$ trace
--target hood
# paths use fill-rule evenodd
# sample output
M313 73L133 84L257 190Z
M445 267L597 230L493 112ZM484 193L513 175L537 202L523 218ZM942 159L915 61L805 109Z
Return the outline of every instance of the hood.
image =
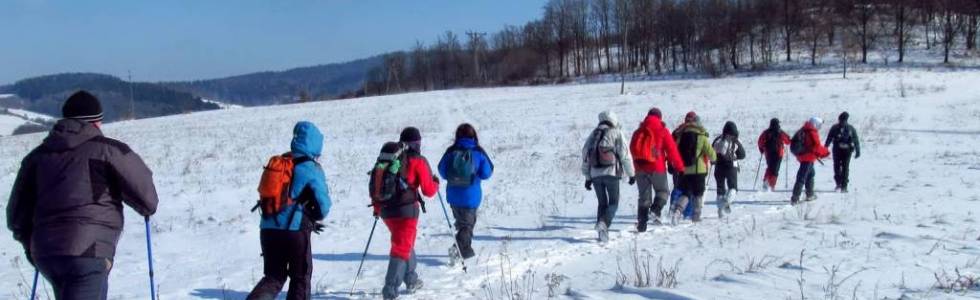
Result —
M708 135L707 130L698 122L687 122L681 126L681 132L694 132L703 135Z
M774 118L770 120L770 122L769 129L774 130L780 130L781 128L780 122L778 118Z
M810 121L806 121L808 122L805 122L802 128L802 130L811 130L816 131L817 129Z
M323 136L317 127L312 122L302 121L296 124L293 131L294 135L291 144L291 151L295 157L302 157L317 158L321 156L323 145Z
M664 127L664 124L661 118L655 115L648 115L641 124L642 127L649 129L656 129L662 127Z
M724 126L723 130L723 134L726 135L732 136L738 138L739 134L737 127L735 123L731 121L728 121Z
M610 123L614 127L619 127L619 122L618 117L614 112L610 111L602 111L598 116L600 122L606 122Z
M58 121L43 142L42 147L48 150L57 151L63 151L73 149L87 141L102 135L101 130L91 123L79 120L71 119L63 119Z
M470 138L461 138L457 140L456 139L455 145L462 148L467 149L472 149L476 148L477 144L477 143L474 139Z

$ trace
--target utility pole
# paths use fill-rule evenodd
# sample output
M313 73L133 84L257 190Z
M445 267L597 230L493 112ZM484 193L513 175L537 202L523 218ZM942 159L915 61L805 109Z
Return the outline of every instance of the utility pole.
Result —
M480 67L479 58L480 53L482 45L483 37L487 34L484 32L479 32L467 31L466 33L469 37L473 53L474 61L474 75L477 79L482 80L485 84L486 79Z
M127 70L128 79L130 88L130 112L129 112L131 121L136 119L135 113L134 96L134 88L131 73L131 71Z

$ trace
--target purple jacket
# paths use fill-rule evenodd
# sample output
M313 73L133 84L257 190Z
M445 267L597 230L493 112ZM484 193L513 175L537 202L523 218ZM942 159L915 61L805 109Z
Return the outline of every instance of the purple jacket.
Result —
M113 258L123 226L122 202L126 204L145 217L156 212L158 200L152 178L152 173L137 154L124 143L104 137L99 129L90 123L65 119L57 123L42 144L29 153L24 159L12 189L7 208L7 225L17 241L21 242L34 258L53 256L72 256Z

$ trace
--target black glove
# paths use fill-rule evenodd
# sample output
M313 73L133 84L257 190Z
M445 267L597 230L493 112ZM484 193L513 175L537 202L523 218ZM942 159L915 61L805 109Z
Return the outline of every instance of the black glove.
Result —
M323 231L325 227L326 226L319 222L315 222L313 226L313 230L312 231L317 234L319 234Z
M438 183L440 180L438 176L434 175L432 177L433 181Z
M592 180L586 180L585 185L586 190L591 191L592 189Z
M861 155L859 151L855 153L856 155L855 154L855 159L859 158Z
M628 184L630 185L634 185L636 182L636 178L634 177L629 177L629 179Z

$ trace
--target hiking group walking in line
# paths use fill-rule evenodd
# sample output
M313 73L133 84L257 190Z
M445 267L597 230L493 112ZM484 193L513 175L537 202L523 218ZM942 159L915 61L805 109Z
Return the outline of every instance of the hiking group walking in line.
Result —
M123 203L144 217L149 229L149 219L157 210L158 198L150 169L125 143L102 136L102 109L98 98L82 90L70 96L63 105L62 116L45 140L23 159L7 205L7 224L15 240L22 243L27 259L52 286L56 299L107 299L108 281L123 223ZM652 107L629 139L617 115L611 111L600 112L596 128L587 137L582 148L581 173L586 177L584 187L596 193L597 204L595 229L599 240L606 242L623 195L619 186L624 179L637 188L637 232L665 224L664 207L668 210L670 224L676 225L685 218L701 223L708 177L715 179L718 218L728 216L737 202L739 169L747 155L735 121L726 121L721 134L712 139L695 111L685 114L683 123L670 132L660 109ZM370 198L367 204L376 224L380 219L391 234L388 266L380 296L393 300L403 293L411 293L423 287L423 280L418 276L415 244L420 214L427 212L425 198L438 197L449 227L455 231L455 241L449 249L450 265L461 264L465 272L465 261L476 256L472 242L483 196L482 183L494 174L494 163L480 143L475 126L464 122L456 128L454 141L438 160L436 176L422 151L422 133L416 127L404 127L397 142L386 142L366 177ZM263 170L258 189L260 198L251 210L260 212L260 241L264 274L248 295L247 299L275 299L288 281L287 299L309 299L311 295L312 259L312 234L321 232L332 207L329 185L319 160L322 155L324 136L314 123L302 121L295 124L289 152L272 156ZM774 191L787 146L800 163L789 203L814 200L814 164L833 154L836 191L848 192L850 159L860 157L860 144L856 129L848 123L849 113L843 112L823 144L818 133L824 121L813 116L792 137L782 130L776 117L758 139L758 149L767 166L762 180L763 190ZM152 289L152 258L148 230L147 241ZM446 183L446 210L440 189L441 181ZM372 227L361 265L375 231Z

